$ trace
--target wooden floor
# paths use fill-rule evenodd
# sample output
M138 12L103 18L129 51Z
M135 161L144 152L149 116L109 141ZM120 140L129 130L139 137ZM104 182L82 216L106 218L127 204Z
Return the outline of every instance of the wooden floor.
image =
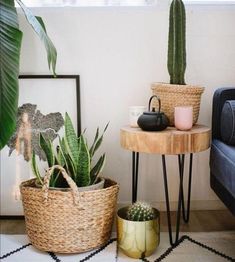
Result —
M214 211L191 211L189 224L184 224L182 221L181 227L181 231L186 232L202 232L225 231L231 231L231 230L235 231L235 218L229 211L225 210L218 210ZM25 223L23 219L1 219L0 230L0 234L25 234ZM164 232L168 231L167 222L167 217L166 212L161 212L161 231ZM176 213L172 211L173 226L175 223L176 217Z

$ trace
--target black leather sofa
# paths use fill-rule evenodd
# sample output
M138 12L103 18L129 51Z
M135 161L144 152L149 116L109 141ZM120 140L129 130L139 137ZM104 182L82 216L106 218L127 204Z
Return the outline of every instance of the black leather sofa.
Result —
M233 214L235 216L235 88L219 88L214 94L213 101L212 124L212 141L210 157L210 183L211 187L217 195Z

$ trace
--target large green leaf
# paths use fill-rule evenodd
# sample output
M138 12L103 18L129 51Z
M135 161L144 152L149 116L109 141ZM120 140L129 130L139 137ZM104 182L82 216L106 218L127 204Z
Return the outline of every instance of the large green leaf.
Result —
M78 166L77 171L76 182L78 186L86 186L90 185L91 180L90 179L90 157L89 152L85 139L83 135L81 135L79 140L78 149L79 150L78 155Z
M19 68L20 52L23 33L18 29L18 19L15 6L14 5L14 0L0 0L0 150L4 147L15 130L17 109L18 105L18 82ZM46 48L49 68L51 68L55 76L55 71L57 55L56 49L46 33L45 25L40 17L34 17L30 11L24 5L20 0L16 0L23 10L26 16L28 21L44 43Z
M55 70L56 67L57 53L56 49L52 42L48 36L46 32L45 26L41 17L35 17L27 7L23 4L21 0L16 0L17 2L23 10L26 17L28 21L34 30L38 35L43 42L45 46L47 52L47 56L48 64L49 68L51 68L54 74L55 75L56 75Z
M18 22L17 15L13 0L0 0L0 150L5 146L8 141L15 130L17 109L18 105L18 86L19 64L20 53L22 37L22 32L18 28Z

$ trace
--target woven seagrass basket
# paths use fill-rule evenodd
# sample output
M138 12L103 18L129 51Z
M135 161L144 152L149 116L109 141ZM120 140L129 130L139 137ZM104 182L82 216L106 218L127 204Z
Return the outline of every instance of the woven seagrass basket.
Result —
M162 110L168 117L170 122L170 126L174 126L174 107L179 106L192 106L193 108L193 124L197 124L196 123L198 119L200 108L201 96L204 91L204 87L193 86L189 85L175 85L164 83L154 83L153 82L152 87L153 94L158 96L161 100ZM157 104L153 105L157 107Z
M35 178L24 182L20 185L25 217L27 234L33 246L41 250L60 253L79 253L94 249L105 244L109 240L116 208L118 190L119 190L117 183L109 179L105 179L105 184L103 189L89 191L79 192L78 188L74 182L63 169L62 173L71 189L61 191L49 189L49 180L52 169L49 168L44 178L44 184L42 188L35 187Z

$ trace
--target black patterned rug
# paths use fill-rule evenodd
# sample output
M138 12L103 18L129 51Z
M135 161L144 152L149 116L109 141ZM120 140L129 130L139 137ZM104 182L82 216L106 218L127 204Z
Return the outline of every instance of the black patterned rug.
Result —
M160 245L154 254L150 257L138 260L145 262L161 262L159 261L168 262L212 262L235 261L235 232L215 232L211 233L190 233L181 237L175 246L169 248L168 233L161 233L161 241ZM103 247L87 253L72 255L63 255L59 254L42 252L34 248L28 241L27 236L23 235L1 235L0 250L0 260L4 262L45 262L49 261L66 262L83 262L87 261L94 262L130 262L136 260L126 257L117 247L116 238L111 238L109 242Z

